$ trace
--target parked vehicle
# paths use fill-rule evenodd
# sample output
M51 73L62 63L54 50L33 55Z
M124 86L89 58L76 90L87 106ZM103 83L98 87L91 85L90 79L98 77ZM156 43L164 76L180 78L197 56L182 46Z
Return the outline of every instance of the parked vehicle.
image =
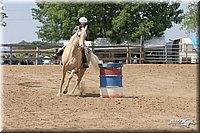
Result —
M43 55L39 55L40 60L38 60L38 64L40 65L43 65L44 63L44 56Z
M34 65L34 61L32 61L32 60L28 59L28 54L27 53L23 56L23 58L26 58L21 61L21 65ZM32 54L31 56L33 56ZM26 59L27 58L27 59Z
M5 55L1 55L0 65L3 65L5 61L3 60L5 57Z
M10 58L9 60L10 56L11 55L4 55L3 58L8 58L8 60L4 60L4 63L2 64L10 64ZM14 59L12 61L12 65L18 65L19 61ZM12 58L16 58L16 56L14 55L12 55Z
M51 64L50 57L46 56L44 58L44 62L43 63L44 65L48 65Z

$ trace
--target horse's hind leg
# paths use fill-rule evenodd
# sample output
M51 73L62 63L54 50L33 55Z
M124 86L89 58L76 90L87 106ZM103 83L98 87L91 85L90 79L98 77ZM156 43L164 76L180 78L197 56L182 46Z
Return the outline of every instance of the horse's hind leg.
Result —
M66 74L66 70L65 69L63 64L62 71L63 72L61 81L59 91L57 95L57 96L61 96L62 90L62 88Z
M81 83L79 83L78 88L80 92L80 95L82 95L84 91L83 86L82 88Z
M65 87L65 91L64 89L63 94L66 94L68 91L68 87L71 80L74 74L75 70L72 70L68 77L68 81Z

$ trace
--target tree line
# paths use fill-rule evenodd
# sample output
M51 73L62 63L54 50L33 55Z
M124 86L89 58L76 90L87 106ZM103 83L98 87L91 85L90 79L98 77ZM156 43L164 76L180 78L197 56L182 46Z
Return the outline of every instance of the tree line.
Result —
M33 8L33 18L37 20L43 24L39 27L39 31L37 33L39 38L43 40L52 41L56 42L63 39L69 39L71 35L73 28L78 24L78 20L82 15L89 19L89 23L88 40L93 40L96 38L110 38L112 42L120 43L125 40L129 40L134 41L142 35L145 36L145 39L150 39L153 37L159 37L163 35L165 30L172 27L172 23L180 23L182 19L182 15L183 11L179 8L181 3L168 3L164 2L152 3L151 2L139 3L132 2L128 3L61 3L63 2L55 3L43 1L37 3L38 8Z
M185 14L183 14L183 10L180 9L180 3L176 2L159 2L155 3L151 2L127 2L99 3L72 3L39 1L35 3L37 4L37 8L33 8L32 11L33 19L38 20L42 25L37 27L40 29L36 32L39 38L43 41L54 42L58 42L61 40L68 40L71 36L73 28L78 24L78 19L83 16L87 17L89 22L88 36L87 40L91 40L92 41L97 38L110 38L112 42L121 43L126 40L135 41L142 35L144 36L146 40L150 39L154 37L161 37L166 29L171 28L173 23L178 24L182 22L183 27L189 32L194 32L194 30L197 26L197 21L196 17L197 11L197 3L190 3L188 7L189 11ZM3 19L8 16L3 12L1 15ZM4 21L2 21L5 27L6 26Z

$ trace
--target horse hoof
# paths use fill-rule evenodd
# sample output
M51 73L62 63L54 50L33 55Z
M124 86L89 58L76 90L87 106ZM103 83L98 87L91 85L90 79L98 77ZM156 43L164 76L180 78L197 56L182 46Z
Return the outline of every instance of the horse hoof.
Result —
M63 91L63 94L67 94L68 91Z

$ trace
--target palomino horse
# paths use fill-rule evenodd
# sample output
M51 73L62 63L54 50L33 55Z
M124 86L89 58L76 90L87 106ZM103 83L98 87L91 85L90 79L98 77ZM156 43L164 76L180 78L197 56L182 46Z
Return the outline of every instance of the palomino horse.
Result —
M69 84L74 74L74 73L78 76L75 86L69 94L70 95L72 95L77 87L82 90L81 91L81 95L83 91L84 90L80 87L80 83L85 71L86 71L86 68L83 67L82 56L82 52L84 47L85 39L87 35L86 33L87 25L84 29L84 27L79 27L79 28L75 34L71 37L68 45L66 46L62 56L62 77L58 94L57 95L57 96L61 96L62 92L62 89L65 77L67 72L71 72L70 73L68 77L68 80L64 89L63 94L66 94L68 91ZM99 61L98 57L94 54L93 55L92 51L88 53L88 60L96 70L99 70L98 65Z

